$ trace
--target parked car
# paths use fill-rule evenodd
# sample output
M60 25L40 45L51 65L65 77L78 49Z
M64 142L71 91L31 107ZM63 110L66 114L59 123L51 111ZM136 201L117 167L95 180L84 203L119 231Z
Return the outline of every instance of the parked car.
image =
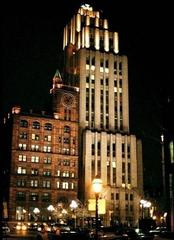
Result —
M155 229L151 229L149 232L155 236L159 236L160 234L161 233L168 230L167 229L166 227L156 227Z
M154 239L154 235L147 231L143 231L143 230L138 228L137 230L136 228L137 236L138 234L138 239L140 240L144 239L142 240L153 240Z
M128 236L123 234L124 233L112 227L101 227L98 232L98 239L101 240L128 240ZM95 238L95 230L94 232L94 240Z

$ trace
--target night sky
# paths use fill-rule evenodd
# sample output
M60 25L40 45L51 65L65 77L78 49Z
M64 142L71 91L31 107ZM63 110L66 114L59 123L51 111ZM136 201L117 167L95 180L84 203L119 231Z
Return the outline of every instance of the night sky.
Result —
M172 82L174 78L173 69L173 45L174 41L173 32L173 17L171 4L158 2L158 5L153 6L149 1L139 1L139 5L133 5L133 1L111 1L92 1L94 8L103 10L103 14L108 18L110 28L114 31L118 31L120 39L120 54L128 55L130 107L130 127L131 133L135 134L142 139L143 145L143 154L145 181L145 187L156 188L160 186L161 180L161 158L160 135L163 129L164 110L168 101L174 94L172 86ZM2 98L1 105L1 114L8 113L13 105L20 105L23 109L44 110L49 106L50 99L49 90L52 84L52 79L57 68L60 68L60 58L62 51L63 27L79 7L82 1L68 1L64 0L60 6L53 6L43 11L24 11L25 7L20 11L8 12L8 7L4 9L4 13L2 18L1 31L2 82L1 93Z

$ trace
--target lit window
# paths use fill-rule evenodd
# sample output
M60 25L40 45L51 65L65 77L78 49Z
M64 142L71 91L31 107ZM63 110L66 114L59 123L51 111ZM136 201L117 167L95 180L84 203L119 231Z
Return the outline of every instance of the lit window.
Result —
M71 174L72 179L73 178L75 177L75 173L73 171Z
M17 168L17 173L20 174L24 174L25 176L26 172L26 168L20 167Z
M51 152L51 146L44 146L44 147L43 151L46 152Z
M38 187L38 180L31 180L30 182L30 186L33 187Z
M26 150L27 149L27 145L25 144L19 143L19 149L22 150Z
M69 186L68 182L62 182L62 189L68 189L69 187Z
M19 161L27 162L26 161L27 158L26 155L19 155L18 158Z
M60 183L61 182L57 181L57 189L61 188L60 187Z
M63 177L69 177L69 171L64 171L62 174Z
M51 135L45 135L44 137L44 141L49 141L50 143L51 139Z
M39 139L39 135L35 134L32 134L32 140L34 140L38 141Z
M39 146L37 145L31 145L31 150L34 151L39 151Z
M32 156L31 158L31 162L36 163L40 162L39 161L39 156Z
M72 181L71 185L71 189L74 189L74 183Z
M45 181L47 180L43 181L43 186L42 184L43 188L50 188L51 186L51 182L49 181Z

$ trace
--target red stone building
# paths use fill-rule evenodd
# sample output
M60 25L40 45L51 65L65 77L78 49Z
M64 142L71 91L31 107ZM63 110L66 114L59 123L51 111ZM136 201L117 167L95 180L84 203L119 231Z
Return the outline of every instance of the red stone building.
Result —
M23 220L47 220L49 215L48 208L50 204L56 207L59 203L63 207L67 207L71 200L77 198L78 182L78 93L77 88L73 88L62 85L61 77L58 70L53 79L53 86L50 92L53 100L53 115L47 116L44 111L42 114L27 113L23 113L19 107L14 107L12 111L12 115L10 119L12 128L12 137L10 175L9 197L8 208L8 217L10 221ZM39 211L35 212L34 209Z

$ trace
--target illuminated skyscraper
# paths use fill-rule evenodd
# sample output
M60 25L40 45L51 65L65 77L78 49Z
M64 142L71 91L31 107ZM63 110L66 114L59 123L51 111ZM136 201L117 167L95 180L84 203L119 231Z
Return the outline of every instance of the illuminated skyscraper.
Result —
M90 5L86 4L81 6L78 11L64 28L63 45L63 49L65 53L65 58L64 79L66 79L66 84L79 88L79 116L80 138L80 168L81 178L80 183L82 187L81 196L85 201L93 197L91 190L92 180L97 174L103 181L104 186L101 197L106 199L107 212L105 218L105 223L108 224L110 220L119 221L123 223L134 224L138 223L139 213L139 201L143 193L142 148L141 141L130 133L129 124L128 62L127 56L119 55L119 38L118 33L110 31L108 20L102 18L100 11L94 11Z

